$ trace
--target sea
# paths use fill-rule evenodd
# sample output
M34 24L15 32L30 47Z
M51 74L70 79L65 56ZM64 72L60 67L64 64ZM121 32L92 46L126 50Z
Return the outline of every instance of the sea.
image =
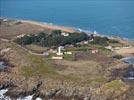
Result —
M134 0L0 0L0 17L8 18L21 19L28 20L32 20L36 21L43 22L51 23L55 25L60 25L67 26L89 31L97 31L97 33L104 35L119 37L129 39L133 39L134 41Z
M125 61L124 62L134 66L134 56L132 57L126 57L121 59L121 61Z

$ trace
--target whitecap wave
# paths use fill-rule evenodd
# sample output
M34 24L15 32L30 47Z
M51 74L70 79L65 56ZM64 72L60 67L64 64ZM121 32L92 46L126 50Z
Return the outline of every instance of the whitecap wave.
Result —
M4 95L6 94L5 93L9 92L8 91L8 89L3 89L1 90L0 91L0 100L13 100L9 97ZM28 96L27 96L23 98L19 98L16 100L32 100L34 95L30 95ZM39 97L34 100L43 100Z
M11 98L7 96L3 95L7 92L8 92L8 89L4 89L0 90L0 100L11 100Z

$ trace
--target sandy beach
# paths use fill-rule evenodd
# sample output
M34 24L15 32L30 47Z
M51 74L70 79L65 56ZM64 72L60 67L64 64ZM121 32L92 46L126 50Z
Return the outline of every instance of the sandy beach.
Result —
M34 21L26 20L18 20L24 23L32 24L40 26L46 29L55 30L61 30L67 32L71 32L69 33L74 32L76 31L76 30L70 27L59 26L57 25L52 25L47 23L43 23Z

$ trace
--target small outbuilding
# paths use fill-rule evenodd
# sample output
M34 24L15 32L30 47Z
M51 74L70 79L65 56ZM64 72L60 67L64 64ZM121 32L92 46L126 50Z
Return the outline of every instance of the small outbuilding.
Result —
M57 60L62 60L64 58L62 57L54 56L50 59Z
M91 50L92 54L98 53L98 49L93 49Z
M61 35L66 37L69 36L69 33L61 33Z
M64 54L72 55L72 52L66 51L68 52L64 52Z

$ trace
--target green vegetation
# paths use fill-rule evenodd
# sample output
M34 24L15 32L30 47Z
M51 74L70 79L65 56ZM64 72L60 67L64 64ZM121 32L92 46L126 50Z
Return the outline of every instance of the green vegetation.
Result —
M42 53L48 49L47 47L38 46L38 45L31 44L29 45L24 46L29 50L33 51L37 53Z
M96 44L106 46L108 46L109 39L107 37L103 37L97 36L93 38L95 39L91 42L89 43L93 44Z
M121 55L114 55L113 58L118 59L122 59L124 57Z
M114 39L110 39L109 42L110 43L119 43L119 41Z
M23 76L27 77L31 77L34 76L35 73L33 72L35 72L33 68L28 66L25 66L21 68L21 72Z
M27 55L27 57L29 61L30 64L31 62L30 66L26 66L21 68L21 70L22 74L26 77L29 77L39 75L43 75L48 76L53 78L58 77L59 77L59 74L55 72L54 68L53 67L53 66L49 60L38 56L30 55L31 54Z
M108 37L95 36L93 41L89 43L94 44L105 46L108 46L110 44L118 44L120 42L118 40L112 39L106 38Z
M107 79L103 76L101 75L99 76L94 76L91 78L87 80L89 84L91 84L93 86L97 85L95 84L100 84L105 83Z
M64 54L63 57L65 60L72 60L70 61L74 60L74 55L73 54L69 55L70 54Z
M21 45L36 45L44 47L53 47L69 45L71 44L74 45L74 49L73 47L72 50L70 49L72 48L69 48L71 52L72 51L86 51L90 50L89 46L90 47L93 47L94 49L94 47L106 52L108 53L111 52L107 50L106 51L105 46L119 44L119 41L118 41L114 39L108 39L107 37L95 36L88 36L87 34L83 33L69 33L68 32L69 36L63 36L61 33L63 32L60 30L54 30L50 33L52 34L47 34L43 32L41 32L35 35L34 34L28 35L23 36L25 37L18 38L14 41L17 43ZM85 44L76 44L79 42L89 40L92 39L94 40L92 41L88 44L84 45ZM98 48L99 47L101 48Z
M81 80L81 78L80 77L75 75L76 74L71 74L67 75L63 75L66 80L74 81L75 82Z
M107 49L103 46L99 46L98 48L101 53L102 54L106 56L111 56L112 54L111 50Z
M118 80L115 80L111 82L106 84L105 87L107 89L113 90L112 89L120 91L121 89L122 91L122 89L125 85L122 81Z
M61 31L59 30L55 30L54 32L53 30L51 34L46 34L42 32L37 35L25 35L24 37L18 38L15 40L15 42L21 45L25 45L34 44L40 45L44 47L44 46L47 47L57 46L61 45L63 46L67 44L74 44L81 41L86 40L90 39L89 38L85 33L69 33L69 36L66 37L61 35Z
M68 48L65 50L70 51L87 51L91 49L89 46L79 46L81 47L76 47Z
M57 37L55 36L60 36L62 32L61 30L53 30L52 32L52 36Z
M106 100L111 100L109 99L114 100L114 98L118 98L119 97L123 94L126 93L127 89L128 91L128 86L123 82L120 80L114 80L108 83L103 84L102 87L101 87L95 91L95 93L96 95L94 96L99 96L100 98L104 98L105 95L107 98Z

